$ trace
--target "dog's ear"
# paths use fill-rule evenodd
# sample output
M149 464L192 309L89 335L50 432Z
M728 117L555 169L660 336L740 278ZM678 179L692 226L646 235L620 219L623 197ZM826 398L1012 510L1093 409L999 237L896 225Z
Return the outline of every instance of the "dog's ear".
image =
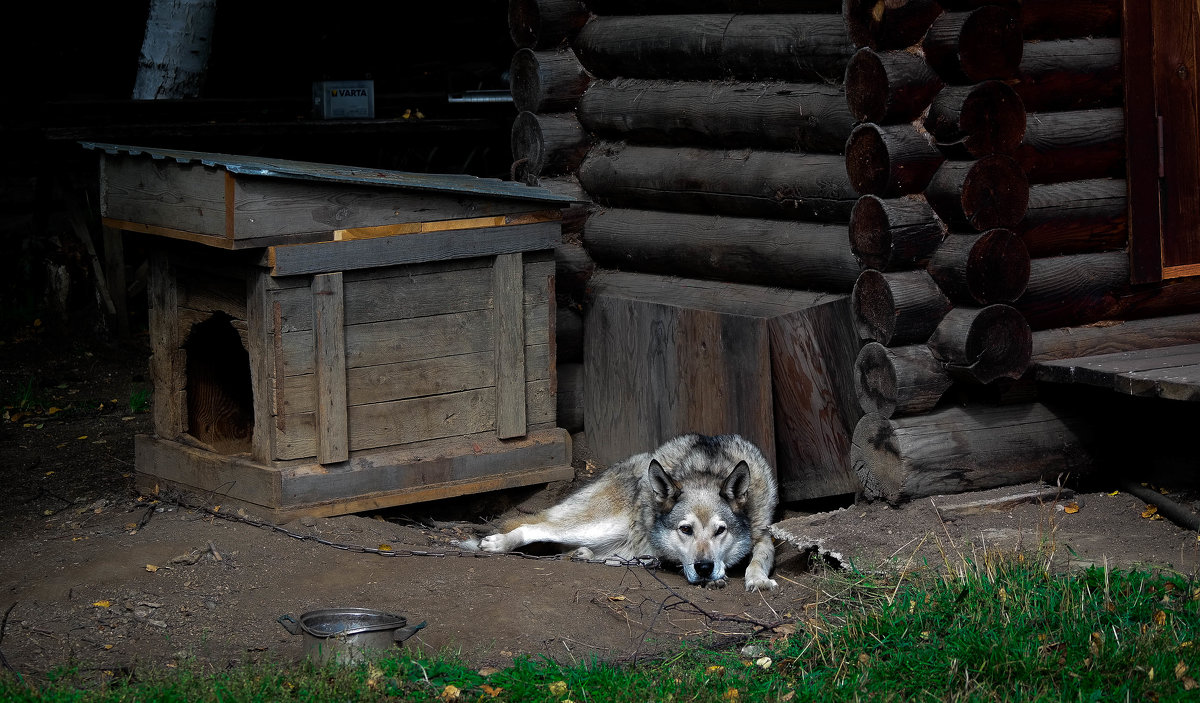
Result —
M649 478L655 501L661 506L669 506L675 502L681 491L680 485L666 473L662 466L656 459L652 459L648 469Z
M736 465L731 473L725 480L721 490L722 497L728 502L735 504L744 501L747 496L750 485L750 474L747 462L743 460Z

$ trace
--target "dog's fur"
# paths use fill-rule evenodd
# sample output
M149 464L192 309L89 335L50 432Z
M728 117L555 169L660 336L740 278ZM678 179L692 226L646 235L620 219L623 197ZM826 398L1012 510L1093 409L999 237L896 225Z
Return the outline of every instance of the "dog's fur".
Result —
M774 546L768 530L778 501L773 469L754 445L738 435L708 436L690 434L673 439L652 452L640 454L613 465L595 481L562 502L506 532L486 536L478 545L484 551L510 551L534 542L554 542L576 548L575 555L592 558L652 556L680 563L688 582L699 585L725 586L726 568L751 555L745 574L746 590L774 590L778 584L768 577L774 561Z

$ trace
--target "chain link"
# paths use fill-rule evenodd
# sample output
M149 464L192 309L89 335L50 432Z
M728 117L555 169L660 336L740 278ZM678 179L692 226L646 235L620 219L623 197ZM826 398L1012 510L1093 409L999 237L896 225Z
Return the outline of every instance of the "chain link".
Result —
M190 504L180 500L175 502L180 506L199 511L223 520L242 523L276 532L297 540L312 542L344 551L372 554L384 557L461 557L481 559L496 556L513 556L525 559L549 561L564 561L625 567L638 567L656 570L660 565L659 558L647 555L631 558L616 557L602 558L583 558L568 554L536 555L513 551L503 552L488 552L466 549L426 550L403 548L375 548L361 545L337 542L314 535L298 533L276 524L245 515L239 515L199 505Z

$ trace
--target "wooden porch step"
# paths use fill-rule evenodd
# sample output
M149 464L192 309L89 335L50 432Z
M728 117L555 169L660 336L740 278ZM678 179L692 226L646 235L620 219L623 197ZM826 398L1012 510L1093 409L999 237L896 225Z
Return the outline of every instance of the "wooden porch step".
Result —
M1190 401L1200 401L1200 344L1185 344L1174 346L1047 361L1034 362L1036 377L1039 381L1085 384L1110 389L1122 394Z

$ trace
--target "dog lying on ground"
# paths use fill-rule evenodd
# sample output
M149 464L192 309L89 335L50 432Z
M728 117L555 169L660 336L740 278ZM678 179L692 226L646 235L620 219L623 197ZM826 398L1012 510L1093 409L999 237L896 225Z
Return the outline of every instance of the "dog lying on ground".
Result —
M751 555L745 574L745 590L774 590L778 583L768 577L774 562L774 547L769 529L777 503L777 488L772 468L754 445L738 435L708 436L689 434L673 439L652 452L637 455L611 466L594 482L561 502L506 532L483 537L478 546L484 551L506 552L534 542L553 542L576 548L573 555L585 558L632 558L648 555L679 563L690 584L724 587L727 568Z

